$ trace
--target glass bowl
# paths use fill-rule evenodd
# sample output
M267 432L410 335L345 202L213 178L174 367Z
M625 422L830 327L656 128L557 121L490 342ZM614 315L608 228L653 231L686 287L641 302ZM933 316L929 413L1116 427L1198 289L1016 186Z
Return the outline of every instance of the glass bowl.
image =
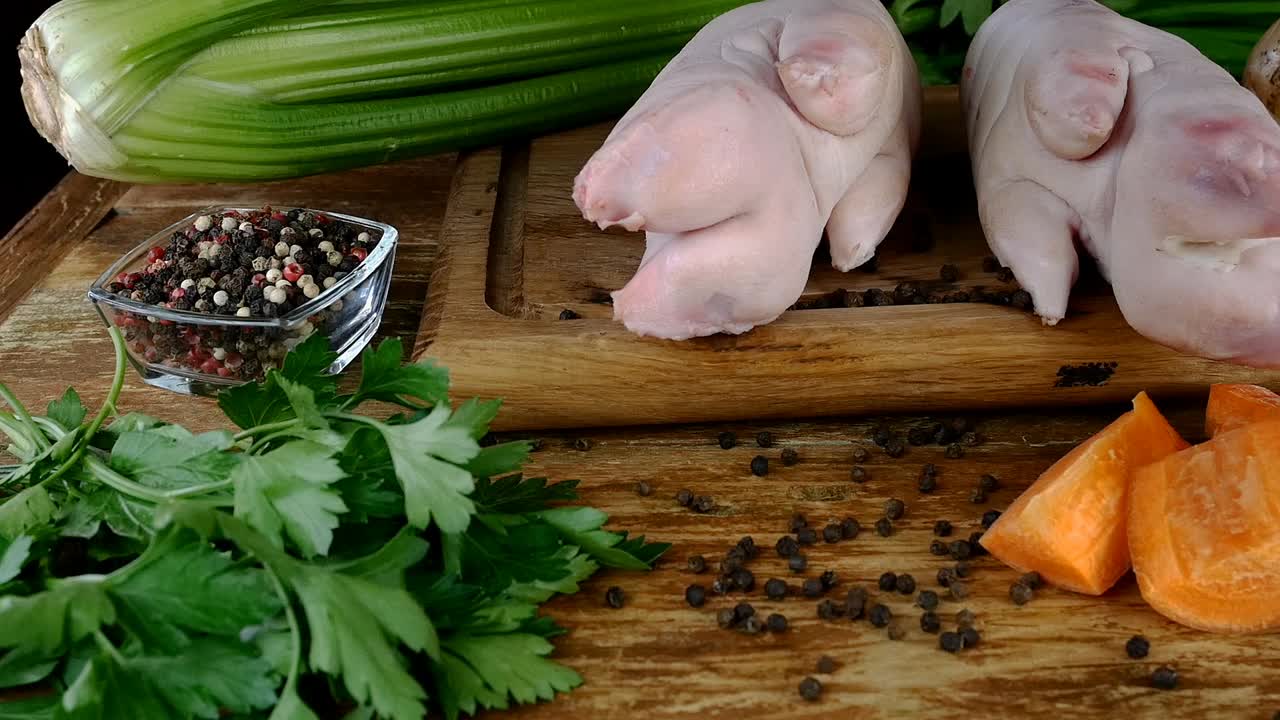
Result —
M210 396L230 386L261 380L269 368L278 367L285 354L315 332L323 332L338 357L327 369L330 374L340 373L362 352L380 326L390 288L398 231L388 224L323 210L291 207L248 208L211 205L150 236L109 268L95 281L87 294L104 323L123 332L130 362L147 384L183 394ZM131 274L140 280L152 262L152 248L165 248L176 234L202 238L197 221L203 216L217 217L232 214L247 216L265 212L291 226L294 212L299 220L322 228L337 220L370 237L360 246L366 256L348 255L360 261L325 288L312 281L319 293L311 298L296 288L288 289L296 306L276 316L223 314L165 307L144 301L120 287ZM188 286L184 290L202 299L212 298L217 287ZM270 274L255 272L249 282L271 292ZM226 227L263 236L267 230ZM241 243L253 243L248 234Z

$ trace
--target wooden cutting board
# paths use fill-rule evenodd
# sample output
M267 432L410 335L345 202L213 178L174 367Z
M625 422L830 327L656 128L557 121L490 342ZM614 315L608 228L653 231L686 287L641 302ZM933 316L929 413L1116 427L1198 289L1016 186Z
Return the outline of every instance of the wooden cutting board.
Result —
M415 357L432 356L452 370L457 393L504 397L507 405L499 421L504 429L569 427L822 416L884 412L1062 406L1126 401L1142 389L1161 396L1203 396L1210 382L1280 383L1280 371L1265 372L1186 356L1143 339L1127 326L1103 280L1087 269L1073 296L1067 320L1047 328L1027 310L984 302L846 308L853 296L876 287L892 294L900 283L917 281L925 294L964 289L989 296L1018 289L982 268L989 251L977 215L956 88L931 88L926 94L925 138L906 209L879 253L876 270L838 273L820 249L804 298L777 322L738 337L722 336L679 342L640 338L613 321L608 292L623 286L638 265L644 248L643 233L605 232L582 220L570 197L573 178L611 129L605 124L541 138L530 144L470 154L459 164L441 234L441 259L434 271ZM938 273L945 263L961 270L957 283L942 283ZM581 318L559 320L564 309Z

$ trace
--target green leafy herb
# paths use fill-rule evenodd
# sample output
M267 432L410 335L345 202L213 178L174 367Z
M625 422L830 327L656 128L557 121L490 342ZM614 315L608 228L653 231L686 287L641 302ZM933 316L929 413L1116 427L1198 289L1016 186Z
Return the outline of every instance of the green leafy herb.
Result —
M87 412L77 392L69 387L61 398L50 403L47 412L48 418L59 425L63 430L70 431L78 427L84 422Z
M21 535L10 542L0 538L0 585L11 581L20 574L24 565L29 557L33 539L29 536Z
M235 488L235 513L278 545L282 547L281 532L286 533L305 558L327 554L339 516L348 509L341 496L331 486L345 475L327 447L307 441L294 441L263 455L246 457L231 477Z
M356 401L376 400L398 404L414 409L425 406L408 401L409 397L425 401L427 408L448 400L449 375L444 369L429 363L424 363L406 366L402 364L403 345L397 337L382 343L375 351L365 354L362 360L362 375L360 384L355 394Z

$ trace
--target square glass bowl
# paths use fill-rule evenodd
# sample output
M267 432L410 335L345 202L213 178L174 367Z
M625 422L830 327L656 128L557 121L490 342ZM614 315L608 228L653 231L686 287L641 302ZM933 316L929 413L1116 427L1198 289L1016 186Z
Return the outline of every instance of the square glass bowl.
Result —
M148 254L154 246L167 247L172 234L193 228L200 215L218 216L233 212L245 214L261 212L265 209L218 206L205 208L154 234L122 257L96 280L87 294L104 323L123 332L130 362L147 384L183 394L210 396L227 387L263 379L268 368L277 367L286 353L316 331L325 334L338 357L327 370L331 374L341 373L362 351L381 325L391 282L398 231L390 225L334 212L308 208L270 207L273 212L288 213L294 210L339 221L371 236L367 256L329 288L278 317L221 315L164 308L109 291L108 287L124 274L143 271L149 264Z

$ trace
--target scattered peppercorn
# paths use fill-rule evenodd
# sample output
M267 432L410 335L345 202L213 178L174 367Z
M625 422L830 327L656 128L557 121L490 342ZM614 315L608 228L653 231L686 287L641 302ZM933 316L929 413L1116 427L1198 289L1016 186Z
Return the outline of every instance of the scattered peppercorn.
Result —
M952 582L948 589L952 598L957 601L962 601L968 598L969 594L969 590L967 584L961 580L957 580Z
M860 446L853 449L853 459L855 463L866 463L870 458L870 453L864 448Z
M797 451L791 448L787 448L781 451L781 461L784 466L789 467L796 465L799 461L799 456Z
M949 554L949 550L946 543L938 539L933 539L930 545L930 553L935 556L945 556Z
M988 492L994 492L1000 488L999 480L993 475L989 474L983 474L979 481L979 487Z
M888 537L892 535L893 529L892 522L887 518L880 518L875 525L876 532L883 537Z
M975 626L976 620L976 616L970 609L966 608L957 612L955 618L958 627L962 628Z
M954 570L956 577L961 578L966 578L970 576L972 568L968 562L962 561L956 563Z
M982 527L988 529L998 520L1002 513L998 510L988 510L983 515L981 521Z
M836 573L832 570L827 570L822 573L819 578L820 581L824 590L829 590L838 584L838 578Z
M965 627L960 632L963 647L968 648L976 647L980 641L980 634L972 627Z
M579 319L580 315L574 311L566 308L559 313L559 320L563 321Z
M967 447L975 447L981 444L982 440L981 436L976 432L970 431L962 434L960 438L960 443Z
M797 541L790 536L781 536L775 545L775 550L780 557L790 557L799 552L799 545Z
M691 491L687 489L680 489L675 496L678 504L684 507L689 507L691 504L693 499L693 495Z
M887 455L892 458L900 458L906 453L906 447L900 438L893 437L884 445L884 450Z
M953 283L959 280L959 270L957 266L953 264L945 264L940 267L939 276L943 282Z
M1018 580L1034 590L1039 588L1043 582L1041 575L1037 572L1033 571L1025 574Z
M939 640L939 645L941 649L949 653L957 653L963 648L963 642L959 633L947 631L941 634Z
M947 446L945 453L946 458L951 459L959 459L964 457L964 447L958 443L952 443Z
M841 535L845 539L854 539L860 534L861 528L860 524L855 518L847 517L840 522Z
M843 534L839 525L837 524L829 524L824 528L822 533L824 541L828 543L835 543L842 539Z
M685 593L686 602L692 607L702 607L706 599L706 589L702 585L694 584L687 587Z
M877 628L882 628L888 625L891 621L893 617L891 610L886 606L882 604L875 604L871 609L868 615L870 623Z
M907 435L907 440L909 445L919 447L930 443L932 436L930 429L918 426L909 429Z
M706 569L706 561L703 555L693 555L688 558L687 563L688 569L695 574L702 574Z
M817 614L820 619L829 621L840 618L840 611L835 602L829 599L824 599L817 605Z
M713 498L704 495L700 495L693 498L692 508L696 513L705 514L712 511L715 506Z
M818 660L816 664L816 671L820 674L830 674L836 671L836 663L834 659L829 656L823 655Z
M952 427L939 424L935 430L934 435L934 440L937 445L944 447L956 441L958 436Z
M766 620L766 627L770 633L778 633L785 632L788 628L788 622L785 616L778 613L771 613Z
M902 518L905 513L906 505L901 499L891 499L885 502L884 510L885 516L891 520L897 520Z
M754 615L743 621L741 629L743 633L754 635L763 632L765 624L759 617Z
M806 527L801 529L796 533L797 541L803 545L814 545L817 541L817 533L812 528Z
M771 448L774 442L772 434L767 431L762 431L757 434L756 439L757 445L762 448Z
M921 630L927 633L934 634L939 632L941 625L940 618L935 612L927 611L921 615L920 622Z
M985 256L982 261L982 268L985 273L995 273L1002 267L998 259L993 256Z
M741 622L745 620L749 617L754 616L755 612L755 608L749 603L743 602L737 604L733 609L734 617L737 622Z
M799 692L802 698L808 701L815 701L820 698L822 691L822 686L819 681L812 677L806 677L799 683Z
M1020 582L1016 582L1010 585L1009 593L1009 597L1014 604L1020 606L1027 604L1033 599L1034 591L1028 586Z
M736 624L736 618L733 609L727 608L717 611L717 624L722 629L728 629L732 627Z
M882 574L878 581L878 586L881 591L889 592L894 591L897 585L897 574L890 571Z
M755 580L754 575L751 571L744 568L740 568L732 573L731 578L734 586L744 592L749 592L753 590L755 585Z
M851 481L857 483L865 483L869 478L869 474L867 470L861 466L855 466L851 471Z
M895 586L897 592L903 595L910 595L914 593L916 588L916 581L912 575L906 573L897 576Z
M871 438L874 444L883 449L893 437L891 431L885 426L882 425L875 428L871 434Z
M762 455L756 455L750 462L750 472L757 477L763 477L768 475L769 471L768 459Z
M779 600L786 597L788 589L786 582L780 579L774 578L767 581L764 586L764 590L767 597L772 600Z
M959 560L963 560L969 558L972 554L972 549L969 543L964 540L957 540L950 543L949 548L952 558Z
M648 497L652 492L652 488L648 482L644 481L638 481L635 486L635 492L642 497Z
M789 528L791 533L797 533L801 528L808 527L808 522L806 517L800 513L794 513L791 519Z
M720 562L719 567L721 572L725 574L729 574L743 567L745 556L739 549L735 548L729 550Z
M938 572L936 577L938 585L945 588L950 586L956 579L954 570L950 568L941 568Z
M987 502L988 498L986 491L985 491L980 488L975 488L970 495L970 502L976 504L983 504Z
M919 478L918 487L919 491L924 494L932 494L937 488L937 479L935 475L923 475Z
M573 449L580 451L589 451L594 445L590 439L584 438L578 438L573 441Z
M736 447L737 441L736 434L729 431L724 431L719 434L717 440L720 448L727 450L732 449Z
M968 542L971 550L972 557L980 557L987 554L986 548L980 543L984 533L980 531L971 532Z
M738 542L735 547L742 551L746 559L753 559L759 556L759 550L752 536L743 536Z
M1001 267L996 274L997 279L1003 282L1011 282L1014 278L1014 273L1009 267Z
M804 581L802 585L802 593L805 597L812 598L820 597L824 589L820 580L816 578L809 578Z
M718 595L725 595L730 592L733 586L732 580L726 576L716 577L711 586L711 591Z
M788 566L790 570L796 573L803 573L807 568L807 558L802 554L796 553L788 558Z
M623 607L625 603L625 596L623 591L620 587L612 586L606 591L605 598L606 602L611 608L618 609Z
M1163 690L1174 690L1177 686L1179 678L1176 671L1166 666L1161 666L1154 671L1151 680L1153 687Z
M865 588L859 587L854 587L847 594L845 602L845 614L852 620L857 620L863 617L865 613L866 604L869 596Z
M936 592L929 590L924 590L919 593L916 600L916 605L927 611L933 611L938 607L939 601L939 597Z
M950 522L946 520L939 520L934 522L933 531L934 535L938 537L949 537L952 533L952 526Z
M1142 659L1148 656L1150 649L1150 642L1143 636L1137 635L1130 638L1126 643L1125 647L1127 656L1132 659Z

